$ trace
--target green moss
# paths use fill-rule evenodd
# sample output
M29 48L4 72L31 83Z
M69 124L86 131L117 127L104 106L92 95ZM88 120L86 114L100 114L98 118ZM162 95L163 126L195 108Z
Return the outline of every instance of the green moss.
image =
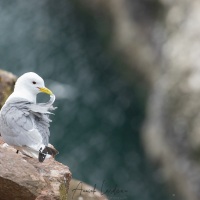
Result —
M67 200L67 191L65 183L64 182L60 184L59 189L60 196L60 200Z

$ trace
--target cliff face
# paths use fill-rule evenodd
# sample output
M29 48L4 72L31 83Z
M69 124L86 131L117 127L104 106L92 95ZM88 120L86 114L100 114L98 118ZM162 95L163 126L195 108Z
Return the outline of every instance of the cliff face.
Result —
M157 0L159 1L132 1L128 0L122 1L115 1L97 0L90 4L86 1L77 1L94 15L98 23L105 27L109 23L111 37L110 38L111 50L120 55L122 59L126 62L133 73L142 77L142 82L146 82L146 86L149 91L149 96L147 104L147 111L142 133L143 145L147 155L156 165L167 183L175 189L182 199L189 200L195 200L200 199L200 165L199 161L200 137L200 62L200 28L199 24L200 18L200 2L195 0L173 1Z

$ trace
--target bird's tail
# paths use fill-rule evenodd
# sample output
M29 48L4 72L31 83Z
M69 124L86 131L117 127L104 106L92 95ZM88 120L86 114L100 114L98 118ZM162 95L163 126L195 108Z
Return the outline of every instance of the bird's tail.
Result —
M24 154L30 157L37 158L38 158L38 151L37 151L34 149L27 147L20 147L22 148L17 147L16 149L20 151Z
M51 147L42 145L42 146L39 150L39 151L29 147L25 146L24 146L21 148L15 148L17 149L23 153L24 154L30 157L36 158L40 161L38 162L42 162L46 159L45 158L55 157L59 152L51 145Z

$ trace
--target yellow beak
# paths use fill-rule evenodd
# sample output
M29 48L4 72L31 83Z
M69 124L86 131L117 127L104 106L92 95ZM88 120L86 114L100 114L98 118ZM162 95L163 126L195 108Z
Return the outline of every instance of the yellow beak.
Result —
M45 87L41 88L39 88L40 91L47 94L52 95L53 94L52 91Z

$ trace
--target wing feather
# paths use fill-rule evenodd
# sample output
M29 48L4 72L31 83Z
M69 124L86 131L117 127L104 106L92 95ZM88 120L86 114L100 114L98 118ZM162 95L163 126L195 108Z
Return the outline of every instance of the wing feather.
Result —
M37 104L34 104L23 99L18 98L16 99L12 99L12 101L8 102L2 107L0 117L1 117L0 124L0 130L2 134L3 138L8 139L7 143L13 143L10 145L25 145L30 146L30 144L37 145L41 144L48 145L50 132L49 131L49 122L51 121L49 118L49 107ZM52 105L51 108L52 110Z

